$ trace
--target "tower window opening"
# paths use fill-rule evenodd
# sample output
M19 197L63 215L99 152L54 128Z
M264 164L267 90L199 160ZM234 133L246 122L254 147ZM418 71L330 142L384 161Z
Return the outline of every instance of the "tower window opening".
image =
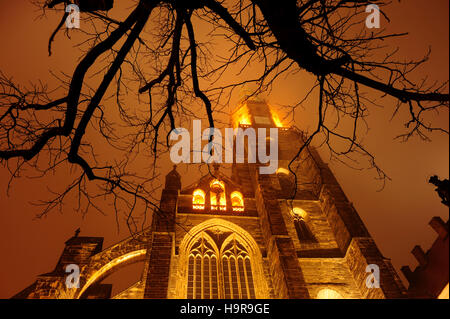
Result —
M203 190L199 189L198 189L194 191L193 196L193 209L198 210L204 210L205 208L205 193Z
M231 200L232 210L236 212L243 212L244 210L244 204L243 197L241 193L237 191L236 191L231 194Z
M298 238L300 242L307 242L316 241L316 240L313 234L309 228L306 222L306 219L307 215L305 211L297 207L295 207L292 212L292 215L294 220L294 224L297 234Z
M227 210L225 193L225 187L224 183L218 180L213 180L210 185L210 194L211 206L211 210L221 211L225 211Z
M276 173L277 173L278 180L281 188L281 190L286 197L290 197L294 195L296 189L296 185L294 176L288 169L284 168L279 168Z

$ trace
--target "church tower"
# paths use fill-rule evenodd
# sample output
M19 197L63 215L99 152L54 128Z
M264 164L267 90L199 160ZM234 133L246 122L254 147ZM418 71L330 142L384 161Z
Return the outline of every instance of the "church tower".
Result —
M60 296L74 298L108 298L111 288L101 284L101 280L119 266L136 261L146 261L141 281L113 298L247 299L260 298L291 299L404 298L404 288L389 260L383 257L352 204L347 198L330 169L312 147L308 147L294 163L289 164L303 144L304 135L295 129L283 126L277 116L265 101L258 99L243 100L231 116L232 127L244 130L251 128L278 129L278 170L272 174L262 174L259 169L264 163L233 163L231 176L227 176L218 165L211 165L211 172L185 188L176 167L167 175L161 197L160 210L156 211L150 228L105 250L101 249L102 239L94 237L73 237L68 242L55 271L40 276L36 282L14 297L21 298L56 298ZM80 268L79 288L65 288L67 273L61 270L68 264L77 264ZM248 158L251 151L246 146L244 154ZM271 141L267 137L267 149Z

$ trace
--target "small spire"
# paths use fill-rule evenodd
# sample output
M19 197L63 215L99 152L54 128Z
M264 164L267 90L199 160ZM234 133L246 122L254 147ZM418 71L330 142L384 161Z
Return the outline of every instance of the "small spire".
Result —
M80 229L79 227L75 232L75 233L74 237L78 237L81 230Z
M173 165L173 169L166 175L165 186L166 189L181 189L181 177L177 170L176 171L177 165Z

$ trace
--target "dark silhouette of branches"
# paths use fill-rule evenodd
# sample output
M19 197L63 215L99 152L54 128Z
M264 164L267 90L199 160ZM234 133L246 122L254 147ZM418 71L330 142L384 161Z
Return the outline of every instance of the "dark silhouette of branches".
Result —
M406 34L388 34L382 29L373 30L365 28L366 6L376 2L385 18L384 8L390 4L384 1L342 0L286 0L282 1L258 0L141 0L136 2L124 20L109 17L107 10L112 6L112 0L95 7L97 1L91 1L92 7L83 7L82 24L92 26L73 31L85 35L85 41L79 45L86 50L71 75L61 76L61 87L52 92L42 83L31 88L20 86L5 74L0 73L0 159L4 165L16 164L10 171L16 176L25 163L45 174L66 162L78 168L80 173L66 190L45 204L44 214L61 204L69 192L76 192L87 201L87 208L95 206L94 201L98 194L92 196L87 181L100 185L101 193L126 204L129 219L140 201L144 210L158 209L157 201L152 196L156 175L143 177L131 171L135 154L145 148L153 157L152 167L155 173L157 160L167 149L169 132L179 123L199 115L189 105L199 100L211 127L215 125L214 115L220 113L220 106L226 104L234 90L248 83L254 83L258 86L253 95L268 91L280 77L301 71L308 72L318 80L304 99L312 99L312 92L319 90L317 130L305 138L305 143L291 163L295 161L312 141L320 135L335 158L345 160L355 153L366 157L371 167L376 169L381 180L388 177L375 161L375 157L360 142L360 125L364 123L368 108L374 103L365 96L368 91L374 91L397 102L391 109L395 117L405 107L409 115L405 121L406 132L398 137L404 140L417 136L427 140L430 132L439 131L448 134L446 130L428 123L428 114L448 110L449 97L447 83L414 82L410 75L428 59L428 55L417 61L402 61L397 58L397 47L379 60L369 53L385 50L384 41ZM118 158L105 164L97 163L99 157L89 136L90 126L118 151ZM221 77L228 69L237 68L239 75L257 62L264 70L255 77L228 83L221 82ZM38 4L45 10L57 10L63 18L49 38L48 50L51 55L51 46L67 15L64 9L70 1L51 1ZM223 57L210 49L210 38L221 36L230 50L228 56ZM344 134L340 128L344 119L351 119L352 127L349 134ZM125 98L135 94L139 96L136 105L126 105ZM89 73L100 83L94 89L87 82ZM50 158L43 169L38 157L44 153ZM198 35L205 25L210 29L209 39ZM346 145L345 150L335 147L335 140ZM292 113L303 100L290 108ZM121 121L120 135L117 121Z

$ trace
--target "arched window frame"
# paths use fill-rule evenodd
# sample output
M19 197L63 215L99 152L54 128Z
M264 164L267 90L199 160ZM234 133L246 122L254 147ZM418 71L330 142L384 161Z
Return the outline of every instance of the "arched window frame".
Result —
M201 189L195 189L193 193L193 209L196 210L203 210L205 209L206 197L206 193Z
M223 298L228 299L256 299L255 292L254 272L250 255L244 246L240 243L235 234L231 234L223 243L221 247L220 258L223 269L222 273L223 279L222 278L224 290L223 293ZM226 265L228 265L228 277L226 274Z
M297 234L297 236L300 242L315 242L316 240L307 223L307 218L308 216L306 212L302 209L298 207L294 207L291 212L295 229Z
M226 195L225 188L225 183L221 181L216 179L210 182L210 198L211 210L216 211L226 211L227 209ZM213 191L214 188L219 188L221 191L219 200L217 200L217 195L218 193Z
M211 237L203 232L196 240L190 249L188 259L187 276L187 299L216 299L220 298L231 299L256 299L255 286L250 254L246 249L239 241L234 234L229 235L222 244L220 252Z
M296 188L294 175L287 169L281 167L277 169L276 174L282 191L286 197L290 197L294 195Z
M195 242L190 249L188 259L188 265L187 269L188 273L187 282L187 299L217 299L220 295L219 286L220 288L220 281L219 256L217 247L214 242L206 233L202 233L200 237Z
M243 212L244 210L244 199L242 193L241 193L238 191L234 191L233 193L232 191L230 198L231 198L232 210L236 212ZM239 201L239 205L236 205L234 199L236 199L236 197Z
M178 275L173 282L175 289L173 293L169 294L169 298L183 299L187 299L188 260L191 249L200 236L204 233L208 234L210 229L213 233L228 232L233 233L248 253L250 258L249 263L251 267L253 280L255 288L256 299L266 299L270 298L270 292L263 264L263 258L259 246L252 236L246 230L231 222L218 218L211 218L197 225L190 229L189 233L184 236L179 246L178 270L177 271ZM223 278L219 278L220 283ZM218 298L223 298L222 295Z

